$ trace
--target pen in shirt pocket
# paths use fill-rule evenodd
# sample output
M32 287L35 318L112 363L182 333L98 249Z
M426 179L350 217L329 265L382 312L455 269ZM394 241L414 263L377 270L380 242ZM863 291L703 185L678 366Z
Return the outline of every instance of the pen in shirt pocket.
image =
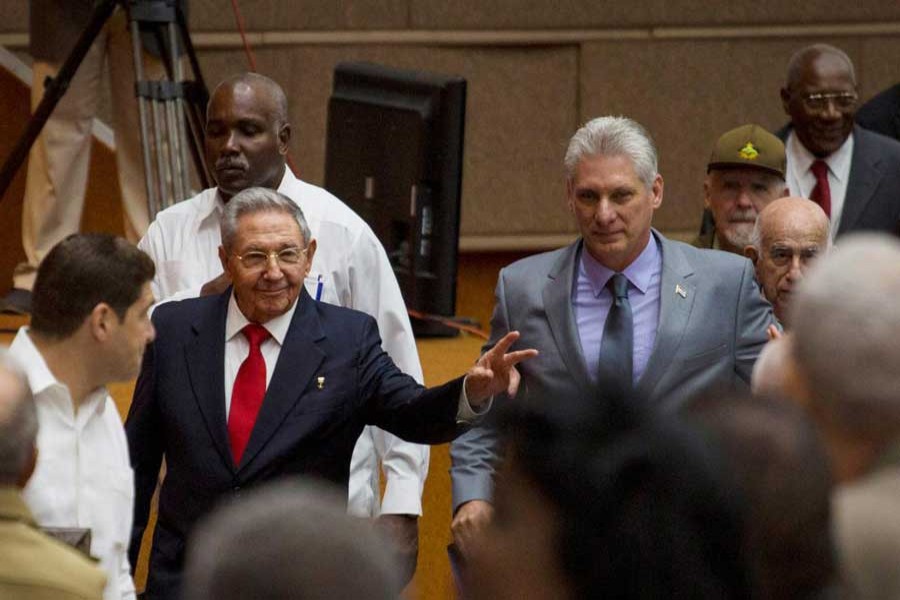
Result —
M322 276L321 274L317 276L317 280L315 296L315 301L320 301L322 295L323 289L323 285Z

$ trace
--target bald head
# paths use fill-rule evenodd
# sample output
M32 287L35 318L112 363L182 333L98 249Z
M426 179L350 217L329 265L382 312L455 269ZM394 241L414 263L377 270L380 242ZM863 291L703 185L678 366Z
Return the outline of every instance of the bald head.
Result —
M237 89L252 89L257 96L266 98L271 104L269 108L273 109L272 118L286 123L288 119L288 111L286 95L280 85L272 79L258 73L246 72L222 80L215 88L210 98L209 107L219 94L233 93Z
M262 187L277 189L284 175L291 130L289 123L286 97L280 86L269 78L255 73L245 73L225 80L218 85L212 94L207 110L206 133L206 163L217 182L219 193L226 202L234 195L251 187Z
M34 467L35 447L38 425L37 416L31 392L26 377L18 365L13 362L5 349L0 349L0 485L24 487Z
M855 85L856 81L854 67L850 58L843 50L831 45L819 43L807 46L795 52L788 61L785 86L789 89L795 87L801 83L807 71L813 68L817 62L822 62L834 69L839 69L847 73Z
M776 316L784 325L788 325L788 305L795 286L802 278L810 263L830 246L830 222L821 207L809 200L797 197L787 197L774 200L761 211L754 227L750 245L744 251L754 264L757 279L766 298L772 303Z

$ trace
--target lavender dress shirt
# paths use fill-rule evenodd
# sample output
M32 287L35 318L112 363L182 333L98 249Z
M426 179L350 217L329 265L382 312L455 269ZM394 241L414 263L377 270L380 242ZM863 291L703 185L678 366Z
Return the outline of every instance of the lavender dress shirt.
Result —
M633 315L634 334L633 361L633 383L637 383L644 371L655 342L659 319L662 258L655 236L651 235L650 241L640 255L623 272L629 282L628 293ZM578 258L577 275L573 281L572 302L583 355L591 378L596 381L601 345L606 319L613 302L612 294L606 288L607 282L616 273L597 261L582 247Z

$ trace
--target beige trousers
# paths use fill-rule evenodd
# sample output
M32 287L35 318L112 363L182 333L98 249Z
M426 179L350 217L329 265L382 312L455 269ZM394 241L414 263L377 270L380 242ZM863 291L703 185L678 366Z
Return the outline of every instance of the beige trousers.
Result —
M101 91L104 63L108 63L112 109L112 125L115 133L118 176L122 197L126 237L135 242L145 233L149 223L142 159L137 101L134 96L134 71L131 38L124 12L117 8L89 50L65 93L31 149L28 162L22 221L22 241L27 260L17 266L14 273L14 288L32 289L38 265L54 245L80 228L89 167L93 120ZM56 74L61 65L37 61L33 64L32 111L36 108L43 95L45 78ZM145 52L143 58L145 79L158 79L164 75L165 69L161 61Z

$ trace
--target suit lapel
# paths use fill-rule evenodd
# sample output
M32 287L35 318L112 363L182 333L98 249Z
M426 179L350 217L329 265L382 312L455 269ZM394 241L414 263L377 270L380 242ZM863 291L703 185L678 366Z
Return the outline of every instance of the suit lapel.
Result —
M660 310L658 327L654 346L645 369L637 384L637 389L646 396L652 396L652 392L661 377L670 366L672 361L676 355L691 313L697 290L690 280L694 270L679 248L654 231L654 234L659 241L662 255L662 270L660 288Z
M214 310L205 312L193 325L194 339L186 344L184 348L186 364L192 390L214 446L225 464L234 469L228 438L225 410L224 367L224 336L227 307L231 292L230 287L227 292L220 296L214 306Z
M853 132L854 136L854 147L844 204L838 230L839 235L846 232L854 227L870 202L883 174L879 168L880 158L867 151L867 133L856 125Z
M544 306L551 332L561 357L578 384L589 394L592 387L582 351L573 311L571 294L575 273L575 263L581 245L581 241L573 244L562 254L549 273L542 293Z
M243 470L265 446L300 399L301 395L325 358L325 354L315 343L325 337L314 301L302 287L298 304L283 344L262 405L240 464L239 470Z

